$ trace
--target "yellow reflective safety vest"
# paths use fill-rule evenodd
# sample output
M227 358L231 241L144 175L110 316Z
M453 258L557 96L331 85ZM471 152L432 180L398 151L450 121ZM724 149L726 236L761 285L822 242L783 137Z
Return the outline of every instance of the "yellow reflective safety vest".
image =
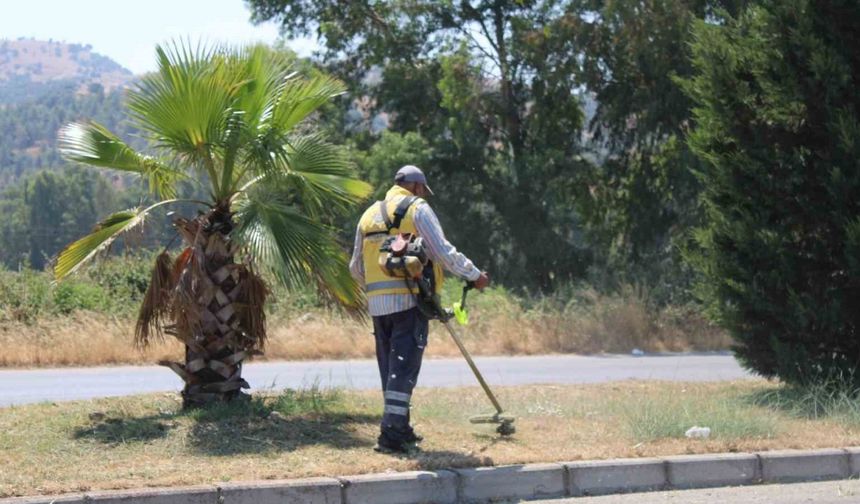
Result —
M380 266L379 261L381 255L380 248L387 237L403 233L409 233L419 236L414 225L414 217L417 206L425 202L418 197L411 205L401 220L398 227L389 229L382 215L379 202L373 204L363 214L359 222L359 228L363 236L363 256L366 291L368 297L390 294L418 294L418 289L413 282L411 291L405 279L392 277L386 274ZM396 185L387 191L385 198L385 207L390 221L395 222L394 213L398 206L406 197L415 197L409 190ZM440 293L444 277L442 268L431 261L433 277L431 281L434 286L434 293Z

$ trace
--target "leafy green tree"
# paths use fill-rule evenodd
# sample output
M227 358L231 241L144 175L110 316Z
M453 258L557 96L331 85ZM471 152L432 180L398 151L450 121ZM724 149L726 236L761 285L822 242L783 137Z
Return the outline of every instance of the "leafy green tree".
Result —
M701 214L697 202L700 187L693 173L699 162L687 147L684 139L691 115L692 102L683 92L676 79L691 76L691 28L696 19L717 22L726 14L732 15L746 4L745 0L652 0L630 1L577 0L569 3L569 34L582 58L577 75L593 101L588 104L590 118L585 130L587 155L594 160L585 184L589 190L577 193L578 206L585 220L589 244L595 251L594 273L606 283L630 282L648 285L653 300L664 302L686 296L691 275L681 260L679 250L684 244L690 228L700 222Z
M40 270L44 268L48 259L58 253L68 241L88 231L92 222L109 209L115 207L120 197L104 177L97 173L72 168L61 172L40 171L0 194L0 207L5 218L0 225L0 262L13 269L25 265Z
M115 198L105 179L95 173L85 173L80 170L69 171L61 174L40 171L27 186L28 229L30 250L29 255L30 266L39 270L43 269L48 259L62 249L63 245L76 236L86 232L95 219L109 209Z
M736 354L743 364L761 374L798 384L841 378L860 383L860 263L860 89L857 84L860 80L860 4L853 1L770 0L750 8L726 25L697 22L693 47L695 76L685 84L695 103L695 127L689 139L691 149L704 160L701 176L707 223L696 232L697 247L688 256L701 275L699 291L714 319L728 329L736 340Z
M372 196L378 199L382 199L392 180L391 167L412 164L425 167L431 160L432 152L429 142L420 135L414 132L402 134L390 131L384 131L376 142L366 151L358 151L358 158L359 167L375 190Z
M186 246L175 258L165 250L157 259L137 323L136 338L142 345L165 332L180 339L186 346L185 362L163 362L186 382L182 393L186 407L236 397L248 384L241 376L243 360L260 351L266 338L264 304L268 290L260 274L266 274L291 288L315 285L323 296L351 307L360 302L361 291L349 275L346 255L332 232L319 219L344 212L370 192L369 185L353 178L351 164L340 150L314 131L308 117L344 89L340 82L324 75L308 79L292 73L288 57L262 46L236 49L176 46L157 48L158 71L144 77L127 97L132 119L151 147L153 155L140 154L98 123L70 123L60 133L61 152L71 160L141 175L160 200L150 206L114 213L100 222L93 233L69 245L58 257L54 274L61 280L120 236L140 224L155 209L183 201L174 197L178 180L187 180L209 193L209 199L196 201L201 209L196 216L174 218L173 225Z
M352 92L362 106L387 117L389 129L399 134L416 133L426 140L432 156L425 167L438 194L433 205L450 224L446 231L478 262L489 267L497 278L515 285L550 289L560 281L583 276L589 259L579 240L580 224L572 201L565 193L577 179L584 163L578 156L582 115L575 77L576 55L565 42L566 33L556 21L566 2L553 1L537 2L505 1L456 2L417 1L411 2L250 0L256 20L277 20L287 35L304 35L315 29L325 44L325 58L332 69L358 85ZM380 167L392 174L397 166Z
M22 184L18 184L3 191L0 195L0 208L3 218L0 222L0 262L7 267L17 269L24 267L28 262L28 228L27 223L28 217L27 207L25 203L26 187Z
M56 216L63 215L61 207L62 201L59 187L60 181L55 177L43 173L36 176L28 191L29 223L33 230L29 237L30 247L29 261L31 266L37 269L43 269L46 260L42 255L42 250L52 250L55 237L53 224L56 220Z

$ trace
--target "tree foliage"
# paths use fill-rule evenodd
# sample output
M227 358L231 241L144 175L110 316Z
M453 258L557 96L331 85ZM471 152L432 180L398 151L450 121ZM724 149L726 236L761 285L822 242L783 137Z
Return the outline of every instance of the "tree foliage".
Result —
M688 149L684 140L691 113L691 101L683 92L676 79L691 75L691 27L696 20L718 23L722 16L737 13L747 2L743 0L651 0L647 1L583 1L575 7L583 21L571 33L582 53L581 80L593 99L595 109L587 126L589 152L596 160L588 177L589 191L578 196L588 201L580 206L586 218L590 242L600 252L595 255L598 270L611 272L622 281L643 282L661 297L683 297L690 276L682 264L678 251L684 244L690 227L698 223L701 216L697 202L700 187L693 174L699 163Z
M330 68L362 87L352 90L370 119L385 113L389 130L400 135L418 135L416 159L430 154L424 167L438 190L435 206L450 223L447 233L476 260L502 280L515 285L548 289L561 281L583 276L588 258L576 238L580 225L570 199L563 194L584 166L579 154L579 130L583 120L573 67L576 53L564 50L563 29L550 26L564 4L560 2L358 2L254 1L250 2L258 20L276 18L286 33L297 36L315 28L324 42ZM379 167L392 174L397 166Z
M118 193L104 177L94 172L86 172L79 169L71 169L59 172L39 171L0 193L0 211L4 217L0 224L0 263L10 268L17 268L27 265L36 269L42 269L50 259L60 251L65 243L89 231L98 217L120 204L131 205L135 198L134 192Z
M697 22L693 47L695 75L685 86L696 104L694 129L688 143L704 163L700 173L707 223L696 232L697 247L688 256L703 277L698 288L712 315L735 337L737 355L745 365L767 377L777 376L793 384L839 378L859 381L860 343L857 330L860 325L860 240L860 91L860 54L856 49L860 43L860 6L854 1L765 1L724 25Z
M56 148L57 131L66 123L88 118L105 125L123 138L129 138L134 131L126 121L126 115L123 103L123 91L118 90L106 93L97 85L87 93L79 95L76 83L65 83L56 91L25 102L0 107L0 153L0 187L12 184L27 175L42 169L58 169L69 165L62 158ZM140 148L138 143L132 144Z
M287 36L317 34L325 46L319 57L349 82L366 130L353 127L351 136L360 151L377 149L370 122L384 117L390 132L421 136L425 145L414 156L425 161L439 194L433 203L449 224L448 232L467 252L504 282L518 287L551 289L563 282L600 276L618 281L665 284L666 297L686 287L686 274L675 248L697 218L697 183L690 170L697 164L682 139L690 114L690 102L673 78L690 75L689 31L693 21L738 11L744 0L647 0L632 2L581 0L429 2L351 2L346 6L334 1L249 0L257 20L277 20ZM398 166L387 165L373 169L393 172Z

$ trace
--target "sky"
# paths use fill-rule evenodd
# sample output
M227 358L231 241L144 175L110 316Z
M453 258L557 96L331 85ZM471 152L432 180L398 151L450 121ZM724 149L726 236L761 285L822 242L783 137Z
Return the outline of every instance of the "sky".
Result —
M243 0L7 0L0 2L0 39L33 38L91 45L94 52L110 57L136 74L156 69L154 45L189 36L192 41L225 42L237 44L252 42L273 43L278 37L277 25L270 23L255 26L250 21L250 12ZM307 39L291 40L288 45L302 56L308 55L315 47L315 41Z

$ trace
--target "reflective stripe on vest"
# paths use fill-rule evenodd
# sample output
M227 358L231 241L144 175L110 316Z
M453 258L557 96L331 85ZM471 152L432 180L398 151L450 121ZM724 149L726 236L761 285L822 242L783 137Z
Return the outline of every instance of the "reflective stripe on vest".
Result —
M369 283L366 288L367 292L371 292L386 289L394 289L398 288L403 287L405 283L403 279L393 279L389 281L384 281Z

